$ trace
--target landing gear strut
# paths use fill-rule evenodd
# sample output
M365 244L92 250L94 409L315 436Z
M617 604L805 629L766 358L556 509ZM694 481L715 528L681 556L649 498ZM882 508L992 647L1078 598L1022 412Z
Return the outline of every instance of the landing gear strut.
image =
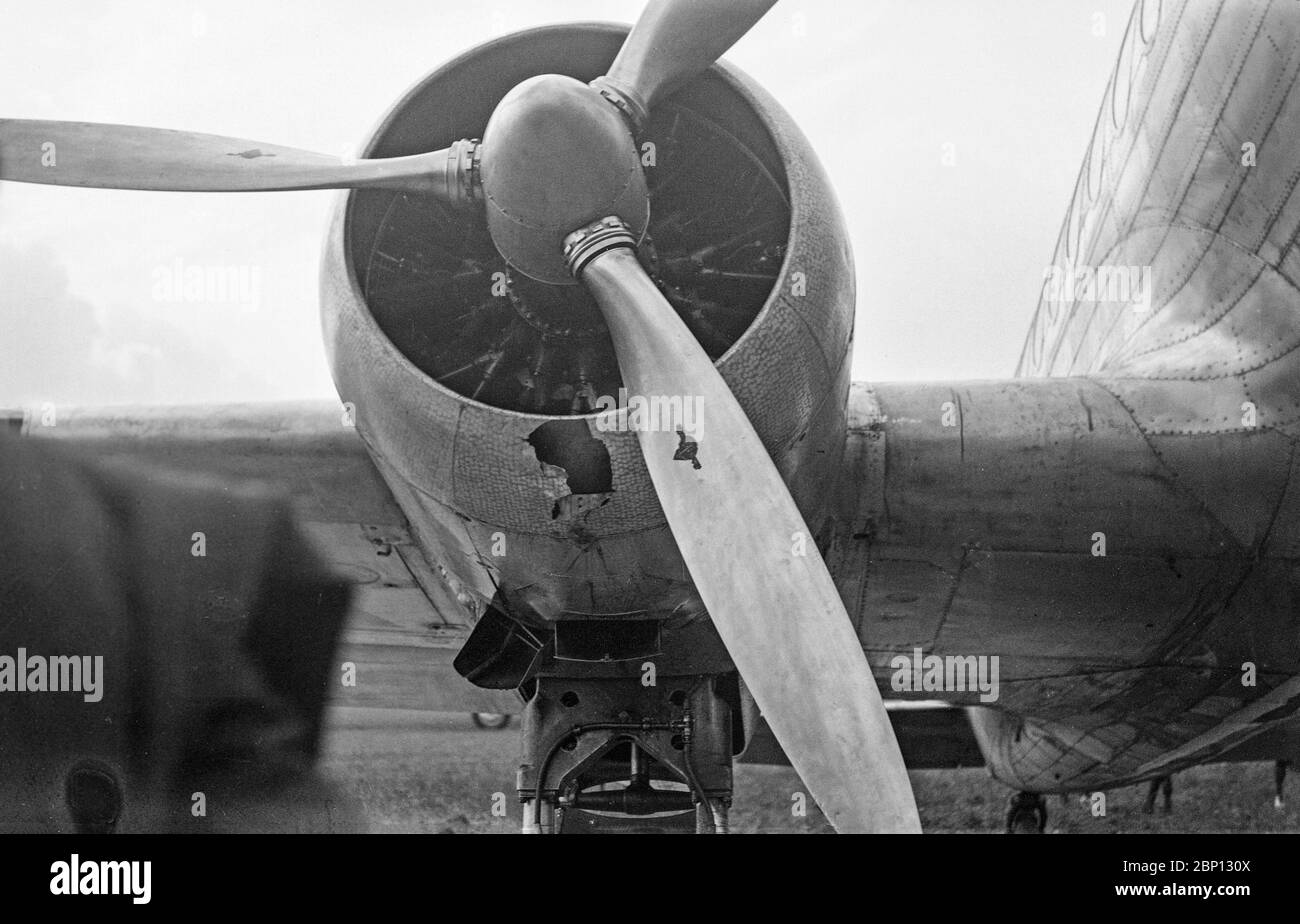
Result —
M1143 813L1149 815L1153 813L1156 799L1159 792L1163 791L1163 797L1162 810L1164 815L1172 814L1172 776L1162 776L1150 781L1147 795L1144 801L1142 809Z
M1019 792L1010 798L1006 815L1006 834L1044 833L1047 821L1047 804L1045 798L1040 794L1028 792Z
M541 677L523 715L524 759L518 771L518 789L523 808L523 833L726 833L732 789L732 707L718 691L721 679L716 676L661 678L657 686L645 687L621 681Z

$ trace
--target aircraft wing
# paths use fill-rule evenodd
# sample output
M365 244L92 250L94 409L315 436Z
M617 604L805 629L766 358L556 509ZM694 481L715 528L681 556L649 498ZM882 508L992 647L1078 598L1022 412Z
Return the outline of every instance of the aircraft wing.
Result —
M985 766L985 760L971 726L967 709L939 701L885 700L886 710L908 770L969 768ZM739 763L788 766L790 761L766 723L760 718L749 735L746 750L738 757Z
M24 436L72 446L103 465L141 472L178 473L194 478L259 482L291 496L303 531L332 569L353 586L353 605L338 658L340 680L334 696L335 704L464 712L517 712L519 703L513 692L476 689L453 671L452 660L468 635L477 615L460 603L439 569L427 563L412 540L409 525L341 406L331 401L214 406L73 408L51 406L0 415L0 423ZM343 663L355 665L355 685L344 685Z

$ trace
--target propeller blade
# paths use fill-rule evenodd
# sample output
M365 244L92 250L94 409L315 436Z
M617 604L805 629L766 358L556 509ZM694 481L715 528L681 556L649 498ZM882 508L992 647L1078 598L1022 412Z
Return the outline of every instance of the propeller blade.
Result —
M329 155L209 134L112 124L32 120L0 120L0 180L66 186L198 192L236 192L377 187L438 195L455 204L478 196L469 180L475 151L474 142L460 141L441 151L395 158L348 161Z
M710 66L761 19L776 0L650 0L606 75L592 83L599 88L613 91L616 103L623 103L638 126L642 126L655 102Z
M573 272L590 291L604 313L627 388L632 394L673 396L702 401L698 434L637 430L646 463L673 534L719 634L778 740L830 822L841 832L920 832L920 823L904 762L862 647L832 579L785 484L740 405L697 341L643 270L633 249L633 238L621 221L611 217L566 238L566 256ZM794 555L796 533L805 536L807 555Z

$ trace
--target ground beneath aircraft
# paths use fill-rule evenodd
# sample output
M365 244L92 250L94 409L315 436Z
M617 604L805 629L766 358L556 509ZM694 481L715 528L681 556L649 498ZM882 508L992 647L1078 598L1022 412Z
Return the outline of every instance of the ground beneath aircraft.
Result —
M374 833L510 833L518 829L520 811L514 796L514 770L518 755L517 725L503 731L477 730L469 716L338 707L330 710L323 766L341 787L357 800ZM1095 817L1076 799L1049 798L1049 830L1063 833L1300 832L1300 767L1288 779L1289 804L1284 811L1274 810L1271 762L1199 767L1174 777L1174 814L1146 816L1140 812L1147 787L1128 787L1108 793L1105 817ZM911 774L924 827L928 832L1001 832L1008 791L978 769L918 771ZM731 818L736 832L820 833L830 829L814 805L808 802L806 818L795 816L796 794L803 791L798 778L790 768L738 766L736 806ZM493 814L494 806L505 809L506 818Z

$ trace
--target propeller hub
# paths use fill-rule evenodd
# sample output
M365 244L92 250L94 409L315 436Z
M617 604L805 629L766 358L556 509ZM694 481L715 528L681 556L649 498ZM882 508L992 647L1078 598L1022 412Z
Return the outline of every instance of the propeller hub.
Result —
M631 132L620 112L595 89L575 79L559 75L542 75L520 83L500 101L484 132L481 176L489 229L498 250L513 267L528 276L553 285L575 285L564 255L564 239L574 230L613 215L627 224L636 241L643 236L649 221L649 199L640 160Z

